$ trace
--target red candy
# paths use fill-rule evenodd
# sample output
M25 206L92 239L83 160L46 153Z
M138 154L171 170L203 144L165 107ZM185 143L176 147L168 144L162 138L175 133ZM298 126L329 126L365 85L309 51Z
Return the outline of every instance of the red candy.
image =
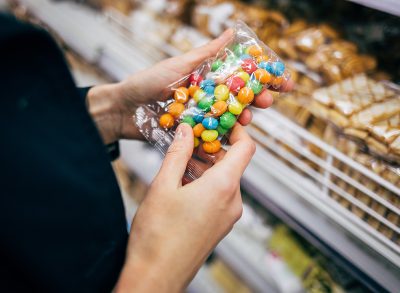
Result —
M189 78L189 81L191 85L199 85L200 83L203 79L203 78L200 74L196 73L192 73Z
M245 85L245 81L239 77L237 76L233 76L228 79L226 84L230 90L232 92L236 94L240 91L240 89L244 87Z
M241 66L243 70L249 74L253 73L256 69L257 71L257 64L253 61L254 60L249 58L242 61L242 65Z

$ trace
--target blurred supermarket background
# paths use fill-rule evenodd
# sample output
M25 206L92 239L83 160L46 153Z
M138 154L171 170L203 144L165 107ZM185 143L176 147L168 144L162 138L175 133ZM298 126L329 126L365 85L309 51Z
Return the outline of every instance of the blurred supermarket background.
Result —
M247 129L257 143L257 152L242 181L245 213L234 229L220 244L188 288L190 292L399 292L400 280L400 1L396 0L309 0L305 1L287 0L232 1L216 0L93 0L61 1L39 0L0 0L0 9L14 14L19 18L44 27L54 35L64 50L78 85L85 86L120 80L167 57L181 54L216 37L236 19L244 20L265 43L287 62L297 87L291 94L275 95L274 107L266 111L255 111L254 120ZM123 192L128 220L132 218L162 160L158 153L142 142L121 141L121 158L113 164Z

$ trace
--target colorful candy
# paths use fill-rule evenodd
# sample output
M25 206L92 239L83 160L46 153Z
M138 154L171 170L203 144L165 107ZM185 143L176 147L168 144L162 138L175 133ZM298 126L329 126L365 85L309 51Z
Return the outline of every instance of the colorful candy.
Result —
M168 112L175 118L179 118L179 117L185 109L185 108L184 104L176 102L172 102L168 107Z
M206 129L211 130L215 130L218 126L218 120L212 117L207 117L203 119L202 124Z
M226 102L222 100L221 100L214 103L211 108L211 112L214 116L218 117L222 115L222 114L226 112L228 106Z
M160 118L159 123L161 127L169 129L169 128L173 127L174 123L174 118L171 114L167 113L165 114L163 114Z
M207 153L213 154L214 153L218 152L221 148L221 142L219 140L215 140L211 142L204 142L203 145L203 150Z
M233 51L225 51L224 57L214 60L209 66L209 72L204 72L204 74L194 73L190 75L188 88L180 87L176 89L173 96L175 101L168 104L166 109L168 113L162 115L159 122L161 127L168 129L174 127L176 119L181 119L180 122L189 124L193 128L194 142L194 148L201 144L204 151L211 154L218 152L221 148L221 138L229 132L247 105L251 104L254 100L255 96L261 93L264 87L270 87L279 88L284 81L285 65L270 53L264 52L262 47L256 44L248 46L241 44L236 44L231 47Z
M179 87L176 91L175 89L174 97L175 101L179 103L186 103L188 101L189 91L187 88L183 87Z
M252 89L248 87L243 87L239 92L237 97L238 101L242 104L249 104L253 101L254 97L254 93Z
M226 128L224 129L229 129L233 127L236 122L236 116L233 114L229 112L225 112L220 118L220 123L221 127Z
M194 137L201 137L202 132L206 129L205 128L202 124L203 123L200 123L196 124L193 128Z
M227 81L227 83L226 83L230 91L237 94L241 88L245 86L245 84L244 80L237 76L231 76Z
M201 135L202 140L206 142L211 142L216 140L218 136L218 131L216 130L204 130Z
M214 97L215 95L216 100L220 100L225 101L228 99L229 95L229 89L226 85L222 84L215 87L214 93Z

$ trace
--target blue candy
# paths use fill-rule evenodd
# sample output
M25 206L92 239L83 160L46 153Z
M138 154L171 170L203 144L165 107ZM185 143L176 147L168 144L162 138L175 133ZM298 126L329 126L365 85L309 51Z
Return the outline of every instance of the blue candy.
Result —
M285 71L285 67L284 63L283 63L279 61L272 63L272 73L277 76L281 76L284 72Z
M249 59L253 58L248 54L244 54L240 56L241 61L242 60Z
M193 118L196 123L201 123L203 121L204 117L204 113L201 109L197 108L193 108Z
M207 85L202 88L204 91L205 92L209 95L213 95L214 93L214 88L215 90L214 86L210 85Z
M267 71L272 74L274 74L274 72L273 67L271 62L270 62L263 61L258 64L258 67Z
M212 117L207 117L203 119L202 124L206 129L213 130L217 129L218 125L218 120Z
M203 80L200 84L200 88L202 88L204 90L205 87L210 86L214 87L215 86L215 82L211 79L207 79Z

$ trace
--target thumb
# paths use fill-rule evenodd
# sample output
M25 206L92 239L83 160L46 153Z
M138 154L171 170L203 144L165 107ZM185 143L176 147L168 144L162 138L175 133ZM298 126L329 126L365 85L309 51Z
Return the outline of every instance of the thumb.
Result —
M156 179L156 180L161 180L165 186L166 185L177 187L181 186L182 178L186 169L187 164L192 155L194 142L193 139L193 131L191 127L187 123L183 123L178 126L176 131L174 139L167 152L166 155Z

